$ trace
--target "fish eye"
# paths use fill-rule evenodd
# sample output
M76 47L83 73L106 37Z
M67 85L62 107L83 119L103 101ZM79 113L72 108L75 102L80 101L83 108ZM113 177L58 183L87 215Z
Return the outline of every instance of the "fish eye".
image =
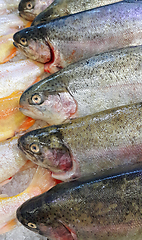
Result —
M39 146L37 144L33 143L34 144L31 144L30 148L33 153L38 153L39 151Z
M37 228L37 226L33 223L28 223L28 226L31 228Z
M26 7L28 10L32 9L33 6L31 2L27 2Z
M20 39L20 43L25 46L27 45L27 39L23 37Z
M31 99L34 105L35 104L41 104L42 102L41 96L37 94L34 94Z

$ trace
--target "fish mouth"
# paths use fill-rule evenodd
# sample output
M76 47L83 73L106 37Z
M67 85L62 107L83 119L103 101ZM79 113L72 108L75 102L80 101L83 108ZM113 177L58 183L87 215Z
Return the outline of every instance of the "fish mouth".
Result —
M27 106L20 106L19 109L23 114L30 117L34 119L40 119L42 117L44 117L44 116L43 112L36 108L33 109L33 108L29 106L25 107ZM37 118L36 116L39 115L39 113L41 117Z
M23 208L22 210L22 205L17 209L16 213L16 217L21 224L28 229L31 230L31 228L27 225L26 221L27 222L24 218L24 215L22 214ZM33 231L38 233L39 231L37 229L33 229L35 230Z
M18 48L18 46L14 41L13 43L14 47Z
M19 16L29 21L33 21L36 16L36 14L34 14L28 11L29 10L25 10L23 11L19 11Z
M25 154L26 157L30 160L36 164L36 159L33 155L32 157L31 154L26 150L25 150L23 145L19 137L18 141L18 145L17 143L19 149L21 150L23 154Z
M16 216L19 222L24 225L23 217L22 216L20 210L22 209L19 207L16 212Z
M18 140L18 144L17 144L19 149L23 152L25 152L19 139Z

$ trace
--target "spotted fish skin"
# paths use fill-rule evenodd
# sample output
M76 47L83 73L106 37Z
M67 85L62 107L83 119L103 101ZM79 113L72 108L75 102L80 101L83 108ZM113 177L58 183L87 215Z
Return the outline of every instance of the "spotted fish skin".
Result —
M32 26L39 24L46 21L47 22L48 22L56 18L57 18L71 14L72 14L87 10L110 4L115 2L119 2L116 0L87 0L89 1L83 0L77 0L79 1L71 0L54 0L54 2L36 17L35 18L32 23Z
M43 128L29 132L19 138L18 143L19 147L26 155L29 159L43 167L48 168L54 173L54 177L63 180L67 180L73 177L79 177L94 172L98 172L102 170L115 167L126 164L133 164L141 161L142 151L142 126L141 122L142 116L142 103L135 104L108 110L81 118L78 118L70 121L69 123ZM69 175L72 168L73 170L73 175ZM35 151L32 147L36 147Z
M104 53L89 58L70 65L67 67L31 86L23 93L20 99L20 110L26 115L36 119L45 120L49 125L59 124L71 118L84 116L107 109L132 103L140 102L142 93L142 81L141 77L142 73L142 46L137 46L135 47L130 47ZM33 102L34 96L42 99L41 103L37 102L38 103ZM72 112L74 108L74 115L69 115L69 105ZM63 102L59 96L65 96L64 100Z
M24 53L28 57L43 63L47 63L44 69L48 72L53 73L61 68L63 68L72 63L82 59L90 57L93 55L98 53L129 46L140 45L142 37L142 1L136 1L134 2L120 2L85 11L55 19L47 23L44 23L24 29L14 34L13 38L14 40L14 45Z
M114 174L106 173L102 175L91 176L68 182L57 185L49 191L26 202L17 210L17 218L23 225L29 229L47 237L50 239L59 239L52 236L59 236L61 240L68 239L64 236L70 232L70 239L74 240L87 240L85 239L94 240L94 239L101 240L111 240L115 239L120 240L134 240L141 239L142 235L141 225L142 221L142 217L141 213L142 209L142 172L141 168L137 170L133 168L133 170L125 172L118 172ZM34 228L30 227L32 222Z

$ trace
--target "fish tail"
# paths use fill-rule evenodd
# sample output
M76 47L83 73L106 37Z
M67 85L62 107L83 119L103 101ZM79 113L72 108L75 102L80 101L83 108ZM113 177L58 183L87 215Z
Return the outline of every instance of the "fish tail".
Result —
M24 121L19 127L16 131L17 132L24 131L31 127L35 122L35 120L29 117L27 117Z
M13 46L13 34L8 34L10 35L2 36L0 38L0 64L2 64L8 61L13 58L16 54L17 49Z
M28 22L25 27L26 28L30 27L32 22L28 21Z
M0 183L0 187L10 182L13 178L13 176L1 182ZM1 194L0 196L1 198Z
M32 162L33 161L27 160L27 162L20 168L19 172L25 171L26 170L30 168L31 168L38 166Z
M42 79L38 76L32 84L32 85L40 81Z
M10 51L9 55L7 56L5 56L7 57L3 59L1 63L6 63L7 62L11 59L16 56L16 52L17 50L14 46Z
M50 171L44 168L38 167L32 181L27 190L27 191L31 191L35 195L37 195L49 190L51 188L56 185L56 180L52 178L51 173Z

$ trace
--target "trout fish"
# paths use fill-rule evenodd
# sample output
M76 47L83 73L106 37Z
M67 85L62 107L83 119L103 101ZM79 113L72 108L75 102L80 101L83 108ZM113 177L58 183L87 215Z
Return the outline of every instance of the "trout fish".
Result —
M54 0L30 0L32 1L26 0L21 0L18 7L19 12L20 16L21 16L27 20L31 21L34 20L34 19L38 14L49 6L53 1Z
M63 68L70 64L91 56L98 53L129 46L142 44L142 1L135 1L133 2L120 2L100 7L55 19L47 23L42 23L22 30L14 34L13 38L14 40L14 45L28 57L43 63L47 63L45 66L45 71L48 72L53 73L57 71L61 68Z
M130 164L141 162L142 154L142 103L138 103L108 110L81 118L74 119L67 123L43 128L31 131L21 136L18 140L18 147L24 152L28 159L32 160L35 163L52 171L52 176L57 179L65 181L74 178L86 175L93 172L95 173L102 170L116 167L121 165Z
M38 24L46 21L47 22L51 21L53 19L57 18L71 14L77 13L83 11L98 7L116 2L119 2L116 0L87 0L89 1L83 0L77 0L79 1L73 0L54 0L53 3L42 12L33 20L32 25L36 25Z
M26 115L36 119L44 120L50 125L62 123L70 118L81 117L111 108L118 106L139 102L141 101L142 87L142 83L141 79L142 73L142 46L135 47L131 47L93 56L94 57L72 64L67 67L31 86L23 93L20 99L20 110Z
M106 174L94 176L94 175L69 182L59 184L48 191L27 201L20 206L17 211L17 218L25 227L35 232L45 236L49 239L72 240L126 240L140 240L142 237L142 231L141 227L142 219L141 213L142 205L142 169L134 169L133 171L125 172L121 172L113 174Z

